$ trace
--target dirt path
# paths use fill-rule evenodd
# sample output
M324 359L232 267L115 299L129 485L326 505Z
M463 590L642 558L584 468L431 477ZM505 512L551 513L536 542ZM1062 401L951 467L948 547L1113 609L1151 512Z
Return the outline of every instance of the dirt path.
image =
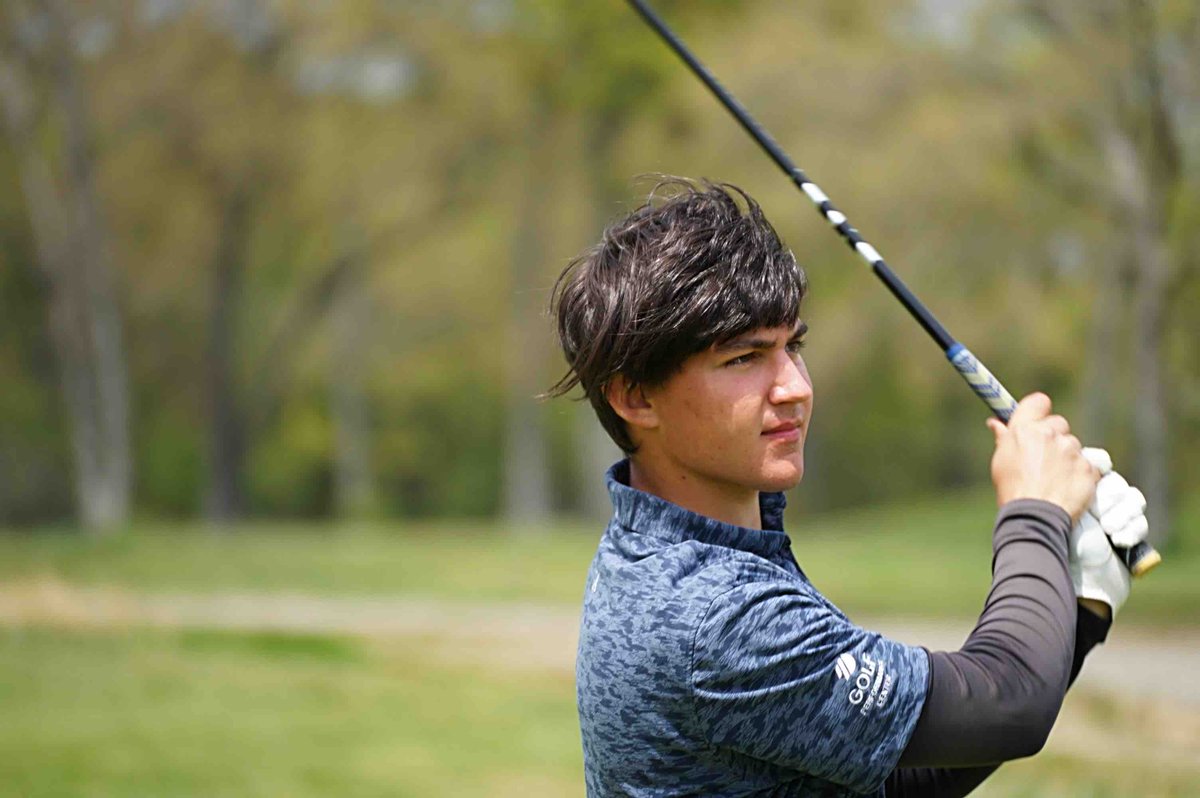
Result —
M435 657L519 668L573 669L579 614L565 607L517 602L490 604L403 597L322 597L305 594L229 592L210 594L135 593L115 588L81 587L43 579L0 585L0 626L52 626L74 628L103 628L152 627L284 632L302 634L328 634L418 640Z
M78 587L43 579L0 586L0 624L99 627L142 626L273 631L419 639L435 656L521 668L572 669L577 635L578 611L571 607L515 602L488 604L412 598L339 598L294 594L223 593L210 595L138 594L111 588ZM1157 630L1123 629L1118 623L1106 644L1090 655L1078 688L1128 701L1144 698L1200 707L1200 629ZM958 648L970 629L970 623L888 618L860 621L863 625L908 643L949 650Z

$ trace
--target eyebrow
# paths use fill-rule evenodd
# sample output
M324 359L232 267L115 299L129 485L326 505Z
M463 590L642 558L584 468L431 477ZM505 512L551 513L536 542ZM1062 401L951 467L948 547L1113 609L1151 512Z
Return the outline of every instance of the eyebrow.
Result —
M736 350L746 349L757 350L768 350L775 346L775 339L750 337L742 336L718 345L715 350L720 353ZM789 343L805 335L808 331L808 323L801 321L789 338Z

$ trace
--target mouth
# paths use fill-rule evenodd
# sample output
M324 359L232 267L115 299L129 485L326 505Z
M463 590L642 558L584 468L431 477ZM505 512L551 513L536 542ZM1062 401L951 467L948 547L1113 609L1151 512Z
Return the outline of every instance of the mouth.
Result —
M787 422L765 430L761 435L771 440L792 441L798 440L800 436L800 426L794 422Z

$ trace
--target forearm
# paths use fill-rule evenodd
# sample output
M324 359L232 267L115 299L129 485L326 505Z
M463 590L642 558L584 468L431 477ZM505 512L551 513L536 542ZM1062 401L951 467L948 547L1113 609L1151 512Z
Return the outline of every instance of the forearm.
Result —
M993 584L977 625L959 651L930 653L930 682L923 711L900 762L901 766L974 767L1030 755L1041 749L1057 714L1070 679L1078 609L1067 566L1070 517L1062 509L1045 501L1019 500L1002 507L994 534Z
M983 766L962 768L900 767L893 771L885 783L885 798L959 798L967 795L992 774L1000 765L993 764ZM1111 626L1111 619L1102 617L1081 606L1077 614L1075 641L1072 668L1068 686L1074 682L1088 653L1098 644L1104 641Z

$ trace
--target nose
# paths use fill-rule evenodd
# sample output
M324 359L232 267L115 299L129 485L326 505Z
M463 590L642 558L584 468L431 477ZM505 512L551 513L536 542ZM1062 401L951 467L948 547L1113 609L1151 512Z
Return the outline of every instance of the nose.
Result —
M771 388L769 396L770 401L775 404L798 403L810 401L814 393L806 366L802 358L797 354L783 352L776 370L775 382Z

